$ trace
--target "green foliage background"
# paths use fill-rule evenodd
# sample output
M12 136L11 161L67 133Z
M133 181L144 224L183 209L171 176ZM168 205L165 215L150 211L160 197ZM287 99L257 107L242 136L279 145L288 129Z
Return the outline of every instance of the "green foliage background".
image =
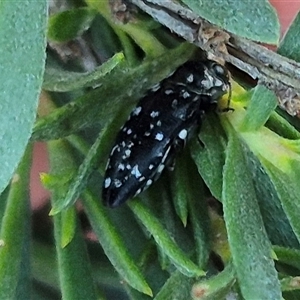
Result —
M300 245L300 186L300 144L299 121L288 119L277 107L277 100L274 93L259 84L248 92L233 81L232 112L207 114L199 137L192 140L177 159L174 172L166 174L148 190L122 207L111 210L102 205L100 197L102 178L108 154L118 130L139 98L152 86L164 78L187 60L202 57L203 53L192 45L185 43L139 10L134 13L130 22L123 23L111 13L109 1L88 1L80 4L68 3L71 9L52 14L47 21L47 1L4 1L0 4L0 59L2 88L0 92L1 154L0 195L0 299L170 299L224 299L230 295L242 299L299 299ZM201 16L233 33L260 42L279 43L278 17L267 1L261 1L254 11L250 1L223 1L207 1L200 8L197 1L185 0L185 4ZM42 140L47 143L50 162L50 172L41 176L44 186L51 191L51 206L38 224L35 218L43 213L36 212L32 229L29 196L29 177L33 141ZM91 71L84 68L84 56L79 56L66 62L54 50L73 40L82 41L100 57L100 65ZM296 38L300 22L297 17L277 52L295 59L299 57L299 42ZM85 226L87 221L96 238L88 240ZM44 100L37 111L38 97L42 87ZM84 213L76 208L75 201L80 198ZM46 33L51 46L46 53L45 45Z

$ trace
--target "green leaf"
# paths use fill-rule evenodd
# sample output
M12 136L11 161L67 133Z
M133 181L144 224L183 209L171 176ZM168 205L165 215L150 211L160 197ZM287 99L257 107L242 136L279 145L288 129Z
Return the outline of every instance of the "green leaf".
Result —
M55 248L55 246L50 244L41 242L37 242L35 239L32 244L31 259L32 264L31 265L31 271L33 279L43 283L54 290L59 290L59 276L57 262L57 258Z
M300 41L299 37L300 31L300 13L299 11L296 17L286 33L277 50L278 53L289 58L294 60L298 62L300 62Z
M229 263L222 272L210 278L202 280L201 282L197 283L193 286L192 293L192 298L195 300L199 299L204 300L226 299L226 296L235 282L236 281L234 268L232 264L233 263Z
M245 170L246 162L243 155L243 150L237 137L231 126L227 123L227 128L229 135L229 141L224 169L223 195L223 204L224 214L232 256L233 262L237 275L242 293L245 299L253 299L253 295L259 299L281 299L281 294L280 287L273 261L271 257L271 246L266 233L264 227L257 201L251 175L247 169Z
M204 120L202 128L199 137L203 145L201 145L197 139L193 140L190 147L192 156L197 166L199 172L204 181L209 188L211 192L214 197L221 201L222 187L222 183L223 177L222 175L225 158L224 153L226 146L226 137L224 132L216 115L211 115Z
M190 178L193 182L193 186L190 190L194 191L194 196L189 202L189 209L190 221L192 225L194 235L195 245L197 256L198 264L200 268L205 268L207 265L211 249L210 247L211 227L210 221L208 213L208 208L203 196L204 192L203 183L199 180Z
M48 38L56 42L67 42L81 35L85 31L89 28L96 14L95 10L84 7L61 12L51 16L49 19L48 28Z
M172 198L174 202L174 206L177 214L181 220L185 227L187 223L188 211L188 207L187 203L188 203L190 197L193 197L193 193L191 193L189 187L188 189L189 183L189 178L188 174L189 170L187 163L187 155L181 154L180 153L176 159L176 163L174 171L171 175L172 177L172 187L171 185L172 193Z
M65 208L68 208L75 203L78 198L85 187L87 183L89 177L93 170L96 165L96 160L98 160L101 156L99 152L99 147L102 140L102 132L101 132L87 154L84 160L81 164L76 174L72 179L68 188L65 195L53 203L53 206L50 212L50 215L54 215L60 212Z
M298 130L293 126L287 120L281 116L276 112L273 112L270 116L269 120L267 121L266 126L267 127L281 136L285 138L293 140L294 139L300 139L300 134Z
M159 221L141 201L128 201L127 203L128 205L141 222L151 234L156 242L160 247L164 254L166 254L172 262L177 268L181 273L191 277L194 276L202 276L206 273L202 270L189 259L172 239L169 234L162 225Z
M125 59L123 53L117 53L105 63L90 72L81 73L68 71L62 69L58 69L52 66L47 65L45 71L43 87L46 90L60 92L66 92L85 87L90 87L102 85L105 81L105 76L111 72L117 67L120 68L124 68Z
M173 201L175 201L175 210L183 201L184 211L186 215L186 221L189 214L189 221L192 226L193 230L195 244L193 246L196 250L198 264L200 268L205 268L207 264L210 251L210 238L211 231L207 205L205 199L203 182L200 177L196 166L189 154L189 151L184 151L183 153L178 155L174 172L172 172L172 179ZM165 219L169 217L168 212ZM178 230L174 232L178 235Z
M262 164L259 160L247 147L242 147L245 153L245 157L250 171L254 179L254 185L258 199L261 212L268 235L272 244L295 248L299 248L299 242L282 207L281 201L271 180L264 169Z
M1 88L0 93L1 104L0 119L1 128L0 139L0 164L2 167L0 178L0 193L5 188L24 152L26 146L31 135L32 128L36 117L36 112L44 68L45 58L45 50L46 42L45 38L47 15L47 0L35 1L30 0L20 1L1 0L0 5L0 66L1 70L0 75Z
M7 204L1 225L0 239L1 243L0 252L0 288L1 290L0 299L17 299L17 294L18 289L22 289L24 293L25 293L25 286L29 284L29 279L30 273L28 269L24 274L29 263L29 256L30 222L30 208L28 188L29 184L29 173L31 162L32 147L30 145L26 151L13 178L10 188ZM30 298L29 294L22 294L24 298Z
M294 249L286 248L278 246L273 246L273 251L274 249L278 261L291 266L300 270L300 250L298 249Z
M251 100L247 108L246 114L240 127L240 131L253 131L257 130L266 123L269 118L271 113L273 112L277 105L277 97L272 91L261 85L256 86L252 95Z
M300 201L300 190L299 186L298 181L300 170L300 162L291 160L289 161L291 165L295 168L296 174L292 177L281 169L280 169L275 166L269 161L264 158L261 158L263 165L273 184L276 190L281 201L282 206L293 229L295 234L300 242L300 225L299 221Z
M61 140L53 140L48 142L47 144L50 161L51 163L50 174L44 175L43 179L45 183L46 187L47 187L55 194L55 198L62 197L64 193L68 188L68 184L73 174L76 169L76 164L72 156L72 151L68 144L65 140L59 139ZM58 201L57 199L54 201Z
M298 276L292 277L291 275L280 280L282 288L282 291L288 291L299 290L300 288L300 277ZM284 299L289 299L285 297Z
M90 265L83 237L76 214L70 210L62 214L58 214L53 217L56 248L58 260L58 266L61 288L62 298L67 299L84 299L85 297L88 299L96 299L96 294ZM64 174L68 174L74 170L74 164L70 149L65 141L61 140L48 142L48 149L52 174L64 176ZM57 203L59 200L65 193L67 185L64 185L53 190L51 199L52 203ZM66 247L62 248L61 244L62 244Z
M211 246L212 251L213 251L220 257L223 262L223 263L227 264L231 259L230 246L228 242L227 230L226 229L225 222L223 216L218 213L217 210L218 209L210 208L209 213L210 220Z
M184 3L200 16L212 23L215 24L228 31L235 34L255 41L273 44L278 43L280 33L279 28L279 22L274 8L270 5L269 1L265 0L256 1L254 6L253 1L249 0L213 0L209 1L187 0L181 0Z
M300 230L299 223L297 220L297 212L300 208L300 197L299 199L300 190L298 184L298 179L300 175L300 140L290 140L282 137L265 127L261 127L256 131L239 132L240 136L245 142L253 153L260 161L262 166L269 177L274 187L281 202L282 207L289 220L294 232L300 242ZM245 111L236 105L235 112L230 115L227 115L228 119L236 130L238 131L245 117Z
M190 289L195 280L194 278L190 278L185 276L177 270L177 271L173 272L162 288L161 288L159 292L153 300L164 300L185 299L189 299L190 297Z
M185 226L187 221L188 213L189 215L189 220L192 225L194 236L196 252L197 252L198 264L201 268L205 268L208 260L210 250L209 247L209 220L207 206L204 197L204 193L203 182L199 175L196 167L187 150L184 152L178 155L174 172L172 172L172 184L171 186L173 194L173 200L176 212ZM165 219L169 218L168 212Z
M67 209L62 212L61 225L61 241L60 246L63 248L67 246L72 240L73 239L75 234L76 234L76 224L77 220L76 215L76 208L74 207L69 207L71 208Z
M140 22L137 17L133 22L119 22L115 20L115 15L111 12L111 8L108 7L112 5L106 1L96 2L92 0L86 0L87 4L94 9L99 11L101 15L105 17L105 18L114 29L117 35L118 34L121 42L125 32L141 49L142 49L148 58L152 57L156 57L162 54L166 49L158 39L152 33L146 25L145 27L145 22ZM131 52L136 52L132 49L128 49L128 41L124 38L123 45L124 51L128 60L130 56L136 56L136 53L128 54Z
M91 271L91 267L85 245L81 230L80 229L78 220L76 220L74 234L71 241L63 248L61 247L62 235L62 219L63 215L56 215L54 218L54 223L56 246L61 289L63 299L82 299L86 297L88 299L97 299ZM75 219L76 215L74 215Z
M152 297L152 292L136 264L129 254L121 238L116 229L109 219L105 211L98 198L93 196L90 192L85 192L82 201L86 212L93 228L102 246L105 253L112 264L125 281L135 289Z
M125 52L126 50L121 48L121 43L118 37L112 27L108 23L103 16L98 13L89 31L89 35L93 42L93 48L96 53L105 61L112 57L116 53L121 51L121 49Z
M238 133L247 144L250 149L260 160L264 167L264 163L263 159L267 161L275 167L283 172L292 181L296 182L299 177L300 171L300 140L290 140L282 137L267 128L263 126L258 131L242 131ZM238 132L245 116L245 111L242 107L235 106L235 111L231 114L224 115L224 119L227 118L235 129Z

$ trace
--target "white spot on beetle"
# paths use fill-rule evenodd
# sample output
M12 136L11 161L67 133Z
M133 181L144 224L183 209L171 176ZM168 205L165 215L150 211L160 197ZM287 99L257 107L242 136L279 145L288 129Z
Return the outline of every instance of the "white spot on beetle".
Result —
M152 183L153 182L152 179L149 179L146 183L147 186L150 186Z
M104 184L104 188L108 188L110 186L111 182L111 178L109 177L108 176L105 180Z
M150 129L153 129L154 127L154 125L152 124L150 124Z
M158 167L157 172L160 173L162 172L165 166L164 164L160 164Z
M130 149L126 149L125 152L126 157L129 157L131 153L131 150Z
M135 116L139 115L142 110L142 108L143 107L139 106L137 107L133 110L132 115L136 115Z
M191 95L186 91L184 91L182 95L184 99L186 99L190 97Z
M153 169L154 165L152 164L150 164L148 168L149 170Z
M143 134L146 136L150 136L151 133L148 131L147 131Z
M223 85L223 82L220 80L216 78L215 79L215 83L214 81L215 86L218 86L219 87Z
M157 111L152 111L150 114L151 117L154 118L158 116L159 114L159 112Z
M190 74L188 75L186 80L188 81L186 82L192 83L194 81L194 77L193 74Z
M122 182L118 179L115 179L114 182L115 187L118 188L122 186Z
M130 141L128 144L128 147L129 149L133 147L134 145L134 143Z
M145 177L143 176L139 178L139 182L141 182L145 180Z
M131 174L135 176L137 178L141 177L142 175L139 170L138 167L138 165L135 165L132 169Z
M163 140L164 136L161 132L158 132L155 137L156 140L161 141Z
M178 135L179 138L184 140L187 136L187 131L188 130L184 129L180 131Z
M134 196L139 195L137 194L141 193L142 189L140 189L142 188L138 189Z
M167 89L166 91L165 89L165 94L168 95L169 95L175 92L171 89Z
M171 104L173 108L176 108L178 104L178 100L176 99L175 98L172 102L172 104Z
M129 128L127 131L127 133L129 136L132 132L132 129Z
M157 126L161 126L161 121L159 119L156 124Z
M120 170L124 170L125 169L125 165L121 163L118 165L118 169Z
M126 167L126 169L130 170L132 168L131 165L127 164Z

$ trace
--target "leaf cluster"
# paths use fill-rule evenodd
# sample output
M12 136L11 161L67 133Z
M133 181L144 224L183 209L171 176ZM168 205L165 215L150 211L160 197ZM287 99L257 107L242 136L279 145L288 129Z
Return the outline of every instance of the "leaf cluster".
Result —
M177 158L174 172L166 174L148 190L122 207L112 210L102 206L100 194L107 157L117 132L135 104L149 88L160 81L189 59L203 59L206 54L192 45L183 41L129 2L88 0L83 4L68 3L71 8L64 11L53 12L47 21L47 1L17 1L2 0L1 5L0 53L1 79L2 83L0 121L2 126L0 147L2 171L0 177L1 200L0 205L0 299L152 299L224 299L229 296L240 299L299 299L300 245L300 188L298 183L300 176L300 145L299 120L289 118L278 108L275 94L260 84L244 89L236 81L246 86L245 77L233 74L232 85L231 112L212 112L205 117L199 136L191 140L186 148ZM234 34L260 42L279 43L278 20L273 9L267 1L260 0L254 10L248 1L207 1L199 8L199 1L185 0L185 4L196 14ZM43 223L52 222L42 232L34 226L32 235L29 196L29 178L33 145L34 141L45 141L49 155L50 171L41 175L42 184L51 192L50 216L43 216ZM299 44L294 33L299 31L297 18L279 48L279 53L297 60L297 47L291 46ZM176 5L168 0L164 5ZM75 204L79 198L81 206Z

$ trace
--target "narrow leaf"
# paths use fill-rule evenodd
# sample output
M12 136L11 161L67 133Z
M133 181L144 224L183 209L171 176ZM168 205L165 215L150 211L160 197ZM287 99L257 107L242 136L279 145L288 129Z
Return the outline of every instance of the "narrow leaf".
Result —
M205 203L203 193L204 191L203 184L200 180L196 180L198 181L197 188L196 192L196 183L194 180L194 189L192 188L194 192L194 198L190 199L189 204L189 209L190 221L192 225L193 230L197 256L198 264L202 269L206 267L211 249L210 248L210 238L212 231L211 232L210 222L208 214L208 210L206 202Z
M286 33L277 50L278 53L289 58L294 60L298 62L300 62L300 42L299 38L300 28L300 13L299 11L296 17Z
M273 112L277 105L277 99L275 94L271 91L262 85L255 86L254 93L253 93L249 104L246 111L246 114L240 127L240 131L257 131L260 127L264 125L269 118L271 113Z
M284 278L280 281L281 283L282 291L287 291L300 290L300 277L298 276L293 277L289 276ZM288 298L284 297L286 298L284 299L290 299Z
M267 127L281 136L285 138L293 140L294 139L300 139L300 134L298 130L286 119L276 112L273 112L270 116L270 117L266 124Z
M294 249L276 246L273 246L273 251L274 249L278 261L291 266L299 269L300 271L300 250L298 249Z
M87 214L93 228L103 248L105 253L115 268L127 283L137 290L152 297L152 292L136 264L128 252L120 236L109 219L105 211L98 198L93 196L90 192L84 192L83 202L84 208Z
M246 163L243 155L243 151L240 143L230 125L228 125L229 137L229 141L224 169L223 196L223 204L224 214L232 256L233 262L237 275L242 293L245 299L253 299L253 294L259 299L281 299L280 285L271 255L271 246L264 228L257 201L251 175L245 168Z
M76 174L72 179L69 187L67 191L65 196L57 200L59 201L54 202L53 207L51 210L50 215L58 214L62 209L67 208L74 204L80 195L82 191L85 187L88 179L91 173L95 167L95 162L98 158L99 154L98 152L102 136L101 132L92 146L86 156L83 162L80 166Z
M66 247L72 240L75 234L76 228L77 217L76 216L76 211L75 207L70 207L70 208L63 211L62 210L61 226L62 224L61 237L61 242L60 244L62 248Z
M97 299L96 292L91 271L91 267L82 233L80 229L78 220L76 220L74 233L70 242L63 248L61 247L62 233L61 229L62 227L62 221L63 215L56 215L54 218L54 223L56 246L58 262L61 290L63 299L76 299L80 300L85 298L90 299ZM75 219L76 215L74 215Z
M29 272L25 278L21 277L22 271L28 267L29 261L28 252L29 254L29 246L28 241L30 237L30 208L28 188L29 184L29 173L31 162L31 158L32 146L28 147L22 160L13 178L10 188L7 204L1 225L0 239L1 243L0 252L0 291L1 289L0 299L16 299L16 294L19 284L23 285L23 292L24 290L24 284L29 284ZM26 298L30 298L29 294L22 296Z
M35 1L30 0L22 1L1 0L0 5L0 80L1 84L0 97L1 101L0 122L1 126L0 139L0 165L3 167L0 175L0 193L5 188L24 152L26 146L31 135L32 128L36 117L36 112L44 68L45 56L45 38L47 15L47 0Z
M192 193L190 193L190 189L188 187L189 181L189 177L188 175L189 169L187 165L187 156L182 153L176 159L176 165L174 171L171 175L172 177L172 193L173 197L172 198L174 202L174 206L177 214L181 220L185 227L187 223L188 211L188 198L192 197Z
M280 35L278 18L276 14L275 10L267 0L256 1L254 6L252 1L246 0L215 0L209 1L187 0L183 0L184 3L200 16L212 23L232 33L255 41L273 44L277 44Z
M58 261L58 266L62 297L64 299L96 299L96 294L91 271L91 266L89 261L84 239L82 234L76 214L70 210L70 211L63 214L58 214L53 217L55 238ZM69 146L64 140L56 140L48 143L48 149L52 175L63 179L73 172L75 164L73 160ZM65 195L66 189L68 185L64 184L61 186L58 184L53 190L51 200L52 204L57 203L62 196ZM64 243L64 248L60 245Z
M272 181L264 169L263 165L259 160L247 147L243 147L247 163L249 169L254 179L254 186L259 203L260 209L269 238L272 244L295 248L299 248L300 245L287 217L282 207L281 201Z
M177 270L177 271L173 272L170 277L166 282L154 299L155 300L166 300L185 299L189 299L190 297L190 290L192 285L195 281L195 279L191 278L185 276Z
M62 69L58 69L48 64L46 67L45 72L43 87L46 90L60 92L66 92L85 87L89 87L98 86L102 84L101 79L103 81L106 75L113 71L116 67L120 67L124 68L123 64L125 61L123 53L117 53L105 63L90 72L81 73L68 71Z
M144 204L139 201L131 201L127 203L131 209L141 222L151 234L156 242L160 247L160 248L169 258L181 273L191 277L194 276L202 276L206 273L202 270L190 260L176 244L171 238L169 234L162 225L149 210Z
M96 14L95 10L84 7L82 8L78 8L61 12L51 16L49 20L48 29L48 38L56 42L66 42L70 40L74 39L79 36L85 31L89 28Z
M33 280L36 280L50 287L54 290L59 290L59 276L57 262L57 258L54 246L43 242L37 242L36 240L32 242L31 261L32 263L31 268L32 276Z
M296 236L297 236L299 243L300 241L300 225L299 221L300 201L300 191L298 181L291 180L291 179L288 175L265 159L261 158L262 161L267 173L269 176L276 190L281 201L282 206L288 218ZM294 163L295 171L299 171L299 167L297 168L297 162Z
M195 300L208 300L221 299L225 299L231 288L236 281L234 268L232 264L233 263L229 263L222 272L208 279L205 279L198 283L193 286L192 293L192 298Z
M190 148L192 157L196 164L199 172L204 181L209 188L212 194L216 198L221 201L222 187L222 177L223 167L225 159L224 153L226 145L226 137L224 132L216 115L212 115L204 120L202 128L199 137L201 141L202 145L199 142L199 140L195 139L193 141Z

